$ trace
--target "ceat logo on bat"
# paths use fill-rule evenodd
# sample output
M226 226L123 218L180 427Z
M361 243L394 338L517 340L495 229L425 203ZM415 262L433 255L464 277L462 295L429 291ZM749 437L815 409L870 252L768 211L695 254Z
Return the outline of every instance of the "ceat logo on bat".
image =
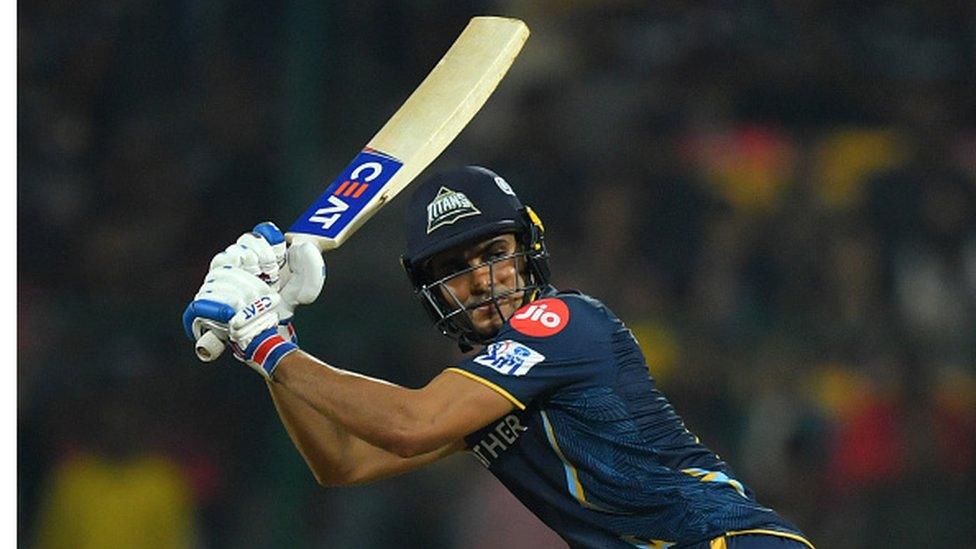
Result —
M299 232L332 238L336 237L383 188L403 164L400 161L379 151L367 148L363 150L343 172L290 228L288 232Z
M554 335L563 330L568 324L570 316L569 309L562 300L555 298L545 298L531 303L518 310L511 318L510 325L519 332L534 337L546 337Z

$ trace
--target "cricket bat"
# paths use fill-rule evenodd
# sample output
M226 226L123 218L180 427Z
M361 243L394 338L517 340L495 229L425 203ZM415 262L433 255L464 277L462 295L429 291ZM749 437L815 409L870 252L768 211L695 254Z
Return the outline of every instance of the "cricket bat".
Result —
M529 28L519 19L486 16L473 18L439 62L396 112L316 201L291 226L285 235L288 242L311 241L323 252L338 248L369 219L408 185L449 145L480 109L501 81L528 38ZM204 361L213 361L223 352L224 344L213 331L207 331L196 343L197 356Z

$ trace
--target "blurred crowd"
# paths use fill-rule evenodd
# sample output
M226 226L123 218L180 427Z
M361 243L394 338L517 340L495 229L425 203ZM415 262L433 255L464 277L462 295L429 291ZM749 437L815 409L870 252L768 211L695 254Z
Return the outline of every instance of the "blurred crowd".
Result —
M692 430L723 457L763 501L799 525L819 547L964 547L976 537L976 53L976 11L969 2L856 3L496 1L391 3L97 1L81 3L45 0L18 6L18 539L24 547L559 547L559 543L469 457L453 457L424 471L361 488L319 489L292 447L257 376L227 358L212 366L196 363L179 321L213 253L263 218L286 225L393 112L473 14L494 13L523 17L534 31L525 51L489 105L436 165L479 163L501 172L546 224L556 286L583 290L605 301L635 332L657 381ZM400 204L395 204L329 258L332 273L321 302L297 315L303 347L337 365L417 387L461 355L429 326L398 267Z

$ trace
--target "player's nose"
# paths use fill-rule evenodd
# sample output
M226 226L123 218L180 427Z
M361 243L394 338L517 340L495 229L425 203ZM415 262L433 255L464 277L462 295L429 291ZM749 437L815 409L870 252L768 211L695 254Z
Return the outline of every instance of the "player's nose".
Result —
M482 295L487 294L491 287L491 269L486 265L472 270L471 275L472 294L477 295Z

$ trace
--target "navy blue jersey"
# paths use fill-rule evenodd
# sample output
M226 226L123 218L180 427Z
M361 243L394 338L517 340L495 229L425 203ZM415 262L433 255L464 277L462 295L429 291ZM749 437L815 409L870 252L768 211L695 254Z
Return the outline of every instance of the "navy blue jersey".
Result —
M772 510L761 506L725 463L688 431L664 396L655 387L642 354L631 332L602 303L583 294L554 292L519 309L483 351L450 370L485 384L510 400L517 409L465 438L469 449L522 502L573 547L678 547L722 536L729 532L753 530L801 537L799 531Z

